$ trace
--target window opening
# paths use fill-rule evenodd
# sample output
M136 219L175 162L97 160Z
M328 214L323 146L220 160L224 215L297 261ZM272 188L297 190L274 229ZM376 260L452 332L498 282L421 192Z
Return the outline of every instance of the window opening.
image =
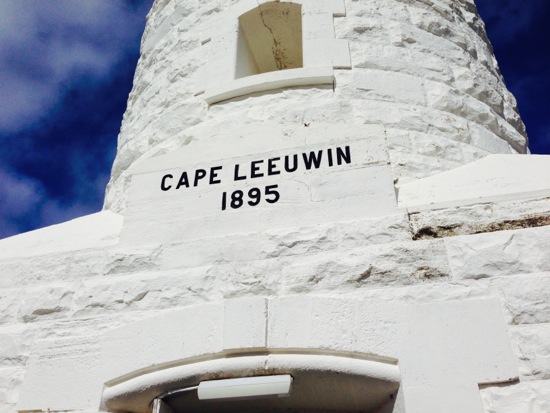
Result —
M300 4L291 3L270 2L261 5L245 13L239 17L239 28L237 54L236 79L252 75L281 70L299 68L303 68L302 29L302 16Z

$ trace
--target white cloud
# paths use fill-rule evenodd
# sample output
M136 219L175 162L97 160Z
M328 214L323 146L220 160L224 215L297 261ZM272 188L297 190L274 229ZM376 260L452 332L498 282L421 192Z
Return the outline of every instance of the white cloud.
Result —
M86 204L80 203L76 203L69 205L61 205L57 200L48 200L41 205L40 218L41 226L47 226L56 224L87 215L98 211Z
M16 175L0 169L0 239L21 232L20 223L28 221L29 214L34 216L36 222L40 222L40 227L56 224L81 216L97 212L97 208L75 199L71 204L62 204L60 200L48 198L41 184L30 178ZM97 192L96 196L102 197L108 176L104 174L98 176L91 182L82 182L85 186L84 190Z
M0 4L0 104L0 132L11 133L22 129L26 124L38 120L54 107L61 94L62 88L82 74L99 80L111 74L115 65L136 43L133 39L138 36L143 22L144 9L150 8L150 1L145 1L143 6L136 10L128 6L124 0L50 0L46 1L26 0L3 0Z
M8 216L15 218L22 216L26 214L42 202L43 198L41 185L32 179L20 177L14 175L0 169L0 216L3 221Z
M43 195L42 186L37 182L28 178L18 177L5 171L0 168L0 238L16 234L22 230L18 227L18 220L26 215L31 213L37 208L39 208L44 199Z

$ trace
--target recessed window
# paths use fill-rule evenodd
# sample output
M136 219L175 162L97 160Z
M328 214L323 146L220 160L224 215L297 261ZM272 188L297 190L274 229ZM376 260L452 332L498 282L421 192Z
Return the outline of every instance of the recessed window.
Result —
M269 2L261 5L245 13L239 17L239 28L236 65L236 78L287 69L303 68L302 28L302 13L300 4L291 3Z
M201 41L205 53L209 56L205 64L197 70L195 96L201 96L209 105L234 98L283 88L322 85L333 85L335 81L334 69L351 69L350 53L347 39L335 39L334 17L345 16L344 0L302 0L261 2L257 0L241 0L206 25Z

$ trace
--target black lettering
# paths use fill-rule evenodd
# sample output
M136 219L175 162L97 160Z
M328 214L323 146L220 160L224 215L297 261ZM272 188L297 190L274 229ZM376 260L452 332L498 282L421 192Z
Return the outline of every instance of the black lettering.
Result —
M221 207L222 211L226 209L227 199L227 194L228 193L224 192L222 194L222 205Z
M260 168L258 165L264 162L264 160L257 160L259 161L255 161L251 162L251 178L256 178L265 176L264 175L264 173L259 173L260 169Z
M198 182L199 180L204 178L207 174L205 170L203 169L197 169L195 172L194 182L194 186L195 188L198 184Z
M289 173L296 171L298 166L298 158L296 154L293 155L293 165L291 168L289 165L289 157L287 154L285 157L285 171Z
M329 167L332 167L333 165L333 158L332 149L330 148L327 150L328 160Z
M175 189L179 189L181 186L185 186L187 189L189 186L187 172L184 171L181 175L177 185Z
M170 185L167 186L166 183L166 179L168 178L172 179L174 175L168 174L164 176L163 177L161 181L161 190L166 191L167 191L173 187Z
M231 198L231 202L230 204L231 208L236 209L240 208L243 204L244 203L243 198L244 194L242 190L237 190L232 193Z
M240 176L239 173L239 164L236 164L234 170L234 181L243 180L247 179L246 178L246 176Z
M309 152L309 156L305 153L302 154L305 166L307 170L310 170L313 164L317 170L320 166L320 165L322 157L322 150L317 151L317 157L316 157L314 152L313 151Z
M282 172L278 170L276 170L277 165L275 165L275 161L279 161L280 159L280 157L276 157L268 160L268 176L278 175Z
M336 148L337 164L340 165L342 164L342 160L343 160L348 164L352 163L351 162L351 155L350 148L349 146L345 146L345 154L341 147Z
M214 184L218 184L222 182L221 181L220 179L217 179L216 180L218 171L222 169L222 166L218 166L214 167L211 167L210 170L210 176L209 183L210 185Z
M280 199L280 195L278 191L277 192L278 185L270 185L265 187L265 193L266 197L265 198L266 202L270 203L271 204L275 203ZM273 198L269 198L267 197L273 194Z

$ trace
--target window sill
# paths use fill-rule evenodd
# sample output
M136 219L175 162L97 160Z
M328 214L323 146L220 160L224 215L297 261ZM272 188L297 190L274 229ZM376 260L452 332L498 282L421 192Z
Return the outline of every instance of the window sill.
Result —
M205 90L204 99L209 105L237 97L260 92L287 87L300 86L306 86L326 84L332 84L334 81L334 72L332 67L312 67L310 68L301 68L284 70L259 74L245 77L228 82Z

